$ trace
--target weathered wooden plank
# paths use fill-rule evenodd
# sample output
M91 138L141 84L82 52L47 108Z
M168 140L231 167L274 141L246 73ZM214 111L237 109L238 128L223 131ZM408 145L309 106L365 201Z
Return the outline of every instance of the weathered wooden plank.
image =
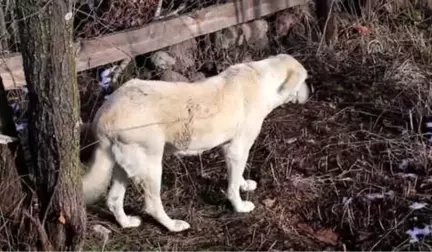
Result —
M308 0L262 0L258 1L246 0L236 0L226 4L213 6L177 17L169 20L153 22L141 28L124 31L103 36L99 38L83 41L80 52L77 59L77 71L81 71L153 51L182 42L195 37L207 34L241 23L256 19L276 12L282 10L306 3ZM25 84L25 78L22 69L22 59L20 54L0 60L0 74L7 89L19 88Z

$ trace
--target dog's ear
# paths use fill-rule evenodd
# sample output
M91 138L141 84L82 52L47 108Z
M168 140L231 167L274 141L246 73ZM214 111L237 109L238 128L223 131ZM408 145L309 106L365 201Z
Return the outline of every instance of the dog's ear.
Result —
M292 90L296 88L298 84L306 79L306 77L302 77L300 73L292 68L288 70L285 78L279 86L277 90L279 94L280 93L285 92L285 91Z

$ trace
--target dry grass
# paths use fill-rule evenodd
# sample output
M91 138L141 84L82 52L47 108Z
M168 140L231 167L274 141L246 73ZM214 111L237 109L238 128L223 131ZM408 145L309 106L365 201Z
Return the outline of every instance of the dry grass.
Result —
M357 34L351 27L359 21L342 16L338 19L340 27L337 41L330 48L316 38L314 21L299 23L287 37L274 39L271 50L257 52L247 47L228 50L208 49L198 53L201 58L215 63L218 70L248 58L256 59L279 52L291 53L304 64L310 73L309 81L316 91L309 103L303 106L289 105L277 109L268 118L259 137L251 151L246 176L259 181L258 191L243 195L258 204L257 209L249 214L235 214L224 197L226 178L223 159L218 150L206 153L200 157L166 158L162 199L170 216L187 220L192 224L192 229L184 233L170 234L148 217L138 229L121 230L102 204L90 217L90 225L101 222L114 230L104 249L111 250L321 250L430 250L430 238L411 244L405 232L412 227L430 223L431 207L413 211L408 207L414 202L430 202L431 185L430 172L431 152L428 141L422 136L422 125L430 115L430 86L432 51L430 40L432 30L410 20L403 11L386 13L384 7L367 21L360 21L370 32L366 35ZM126 204L127 211L145 216L141 210L143 202L134 191L129 191ZM86 249L101 249L102 241L90 233ZM384 196L378 199L370 198L375 194Z

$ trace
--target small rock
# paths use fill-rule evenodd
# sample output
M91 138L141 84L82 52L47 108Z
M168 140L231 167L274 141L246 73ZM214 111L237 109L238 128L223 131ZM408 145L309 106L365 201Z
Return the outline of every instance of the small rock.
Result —
M264 49L269 47L269 40L267 36L262 38L261 38L258 40L254 42L254 47L257 49Z
M200 72L196 72L195 74L194 72L190 78L190 80L194 82L197 81L201 81L206 79L206 77L204 73Z
M253 60L252 56L249 54L247 54L243 57L242 62L242 63L246 63L254 61Z
M152 78L152 70L151 72L148 68L144 67L140 69L138 76L141 79L148 80Z
M236 26L232 26L224 29L214 34L215 38L215 42L216 46L225 49L235 46L242 45L246 43L252 44L257 42L260 47L268 45L268 41L267 34L269 27L267 21L260 19L262 20L256 20L246 23L241 24Z
M288 12L284 12L278 15L277 15L275 23L276 33L280 36L286 36L291 28L299 22L299 19L293 14Z
M266 206L264 207L270 208L274 206L276 200L275 199L271 199L267 198L269 199L265 199L261 202Z
M297 223L297 228L301 231L305 232L309 234L313 234L314 232L313 228L309 225L305 223L299 223L298 225Z
M235 45L236 41L238 37L238 28L235 26L231 26L215 33L214 35L215 39L215 43L216 47L224 49L227 49Z
M336 245L339 238L338 234L333 231L334 230L328 229L321 229L315 232L314 237L320 241L334 246L335 245Z
M167 52L163 51L157 51L152 54L150 59L156 68L164 70L172 68L176 63L176 59L175 58L170 56Z
M197 48L197 43L195 39L191 39L185 41L178 44L176 44L168 48L167 53L176 59L176 64L172 67L174 67L173 70L181 72L185 69L192 67L195 65L195 60Z
M264 20L254 20L254 21L246 23L240 25L241 35L242 35L238 41L238 45L241 45L246 42L250 43L253 42L259 41L267 37L266 35L268 31L268 23Z
M179 82L189 82L188 78L187 78L181 74L177 72L170 70L168 70L163 72L160 78L160 80L164 81Z

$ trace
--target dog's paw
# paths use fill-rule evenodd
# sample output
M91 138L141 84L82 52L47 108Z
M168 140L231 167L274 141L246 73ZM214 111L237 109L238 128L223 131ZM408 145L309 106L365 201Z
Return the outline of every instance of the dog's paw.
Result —
M181 220L173 220L172 226L171 224L170 227L166 227L172 232L180 232L189 229L191 227L189 223L185 221Z
M244 180L244 182L240 187L241 190L245 192L252 191L254 191L257 187L257 182L253 180Z
M128 228L137 227L141 225L141 219L139 217L135 216L127 216L127 219L123 220L125 221L120 222L120 224L122 227L123 228Z
M239 206L235 207L235 211L240 213L244 213L251 212L253 209L254 211L255 205L250 201L242 201L242 202Z

